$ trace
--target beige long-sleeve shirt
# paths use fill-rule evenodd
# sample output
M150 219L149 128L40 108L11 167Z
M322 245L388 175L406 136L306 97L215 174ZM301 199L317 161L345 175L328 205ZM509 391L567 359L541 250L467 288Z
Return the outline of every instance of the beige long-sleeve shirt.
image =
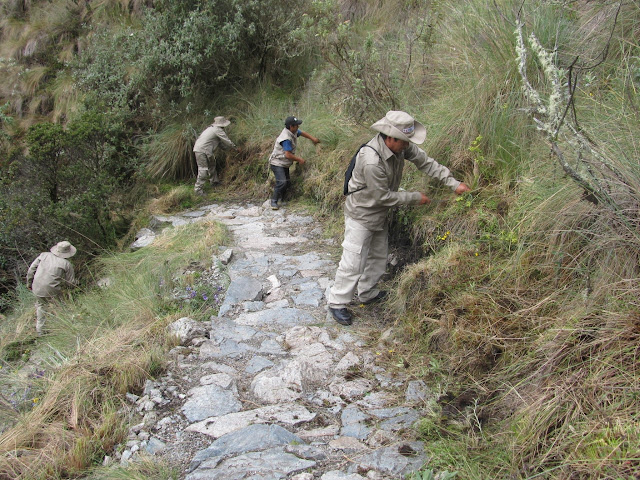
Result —
M382 230L389 209L395 206L402 205L419 204L422 197L420 192L398 192L402 176L405 160L411 162L422 172L431 177L439 180L455 191L461 183L452 176L450 170L429 157L424 151L411 142L407 149L399 154L395 154L385 145L383 137L379 134L366 144L376 149L380 156L370 148L364 146L359 152L349 185L349 191L354 191L366 187L346 197L344 209L346 215L372 231Z
M32 290L35 295L39 297L52 297L58 295L61 291L62 286L75 286L75 278L73 266L69 260L57 256L50 252L43 252L36 258L30 266L27 273L27 286L32 286Z
M232 148L237 147L228 137L223 127L213 125L209 125L201 134L196 141L193 150L196 153L203 153L209 156L211 156L214 150L220 145L224 148Z

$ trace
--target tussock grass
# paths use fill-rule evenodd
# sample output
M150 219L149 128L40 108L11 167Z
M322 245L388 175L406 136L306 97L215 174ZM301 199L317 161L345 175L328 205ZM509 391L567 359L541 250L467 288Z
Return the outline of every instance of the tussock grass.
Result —
M11 371L34 371L29 375L23 374L24 395L22 403L2 409L5 420L12 426L4 430L0 436L0 475L9 478L56 478L74 476L99 463L107 452L127 437L127 418L122 415L125 392L139 392L146 380L164 371L166 351L173 346L173 338L167 336L165 326L181 314L168 308L173 275L191 261L210 261L211 250L224 241L224 229L216 224L203 222L178 228L158 238L152 246L132 253L100 257L100 274L111 278L111 287L74 293L71 298L56 303L51 309L52 317L48 322L49 333L30 345L22 359L3 363L14 367L1 369L0 380L5 388L19 386ZM10 346L33 337L33 308L26 306L32 302L23 297L24 307L3 323L1 350L5 358ZM23 361L27 357L40 359L35 370ZM150 470L141 467L140 471L130 478L139 478L143 471L161 471L160 466Z
M170 213L192 206L195 201L196 196L192 185L181 185L176 187L171 187L169 191L154 198L150 201L148 209L151 214L165 214Z
M525 118L517 112L523 105L520 93L516 64L513 60L513 27L508 18L504 16L512 2L504 2L497 8L482 0L454 3L443 7L443 19L436 34L439 39L429 57L433 69L432 86L438 90L426 107L423 115L417 114L431 128L425 146L434 158L445 158L449 167L456 171L474 172L473 180L467 179L473 187L492 183L508 185L518 172L519 165L526 156L530 140ZM480 147L482 158L470 154L469 148L477 137L481 137Z
M134 17L139 16L143 12L148 0L99 0L92 2L92 16L95 21L100 23L117 24L127 23L132 21Z
M23 85L24 93L29 96L33 96L40 88L43 82L46 78L49 68L41 66L37 66L28 70L22 77L23 81Z
M197 172L197 168L193 154L193 146L199 134L189 122L175 121L168 124L160 131L149 138L147 143L142 148L142 153L148 165L147 170L152 179L166 178L171 179L193 177Z
M540 342L524 365L529 367L533 382L518 389L525 401L525 406L519 410L514 428L522 443L514 448L515 457L522 460L531 459L532 470L557 469L560 476L569 474L605 478L615 477L630 478L637 474L638 431L636 394L639 381L636 363L639 352L637 347L638 333L637 321L619 313L605 312L597 315L586 312L585 316L567 324L560 330L557 325L546 335L541 335Z
M66 72L60 72L53 81L50 90L54 106L51 115L54 122L59 122L67 119L75 114L79 111L80 102L82 97L75 84L75 80L72 75Z

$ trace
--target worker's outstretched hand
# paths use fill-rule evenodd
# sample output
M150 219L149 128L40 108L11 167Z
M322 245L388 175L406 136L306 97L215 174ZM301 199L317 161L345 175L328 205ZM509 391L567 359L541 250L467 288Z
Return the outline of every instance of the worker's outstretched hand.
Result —
M460 183L460 185L456 188L455 193L458 195L460 195L471 190L465 183Z

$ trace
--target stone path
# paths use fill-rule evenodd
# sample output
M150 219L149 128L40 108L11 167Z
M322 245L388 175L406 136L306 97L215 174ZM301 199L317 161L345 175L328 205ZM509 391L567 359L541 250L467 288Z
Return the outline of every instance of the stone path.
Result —
M427 461L422 442L415 441L414 423L418 420L428 391L423 383L393 375L376 363L378 345L368 346L366 338L374 338L358 320L350 327L342 327L327 316L325 294L337 267L319 225L311 217L289 212L286 207L274 212L265 205L212 205L176 216L156 218L156 225L212 220L226 224L232 233L233 245L221 249L218 259L225 264L231 281L218 315L208 325L184 317L171 326L183 344L172 351L173 361L167 374L156 382L149 381L142 396L129 395L129 399L144 420L132 428L125 451L116 460L125 465L144 452L180 468L185 480L285 479L310 480L401 479L422 467ZM140 244L152 242L154 233L150 230Z

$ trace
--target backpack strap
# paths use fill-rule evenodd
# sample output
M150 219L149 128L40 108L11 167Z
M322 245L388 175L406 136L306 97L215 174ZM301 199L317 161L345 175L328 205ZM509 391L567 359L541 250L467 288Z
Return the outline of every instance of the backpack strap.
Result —
M354 155L345 174L344 192L343 192L345 196L347 196L362 190L366 188L366 185L365 185L350 192L348 190L348 183L351 178L353 170L355 167L356 159L360 151L364 147L368 147L372 149L376 153L381 160L382 158L379 152L373 147L367 144L362 144L358 149Z

